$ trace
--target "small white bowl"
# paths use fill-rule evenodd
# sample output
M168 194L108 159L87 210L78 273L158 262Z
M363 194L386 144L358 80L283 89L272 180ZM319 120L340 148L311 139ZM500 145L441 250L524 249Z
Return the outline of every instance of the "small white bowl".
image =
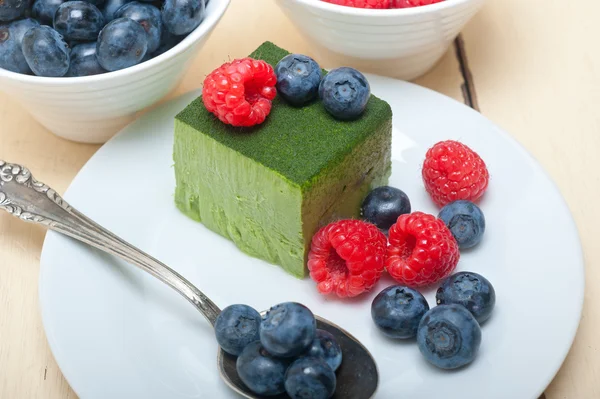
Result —
M104 143L123 127L134 119L137 112L157 102L177 86L195 55L205 42L228 7L230 0L213 0L208 3L205 17L200 26L192 32L179 44L165 53L141 64L122 70L94 76L70 78L49 78L19 74L0 69L0 90L6 92L23 105L35 119L56 135L73 141L91 143Z
M291 21L311 42L322 63L329 62L323 67L352 66L362 71L407 80L411 80L422 75L432 68L440 59L467 22L478 12L485 0L446 0L435 4L411 8L382 10L355 8L337 5L318 0L276 0Z

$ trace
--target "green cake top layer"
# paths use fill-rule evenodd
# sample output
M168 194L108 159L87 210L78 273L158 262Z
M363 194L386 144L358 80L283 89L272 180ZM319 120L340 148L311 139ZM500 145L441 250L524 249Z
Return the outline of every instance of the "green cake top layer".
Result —
M357 145L363 141L382 124L389 123L392 113L390 106L384 101L372 95L364 113L357 121L341 121L332 117L318 100L300 108L291 106L279 96L275 98L271 112L264 123L252 128L240 128L224 124L205 108L200 97L194 101L177 116L178 120L197 130L245 156L250 158L276 172L291 182L303 188L310 187L322 170L338 163ZM249 56L256 59L262 59L274 67L288 52L269 42L265 42Z

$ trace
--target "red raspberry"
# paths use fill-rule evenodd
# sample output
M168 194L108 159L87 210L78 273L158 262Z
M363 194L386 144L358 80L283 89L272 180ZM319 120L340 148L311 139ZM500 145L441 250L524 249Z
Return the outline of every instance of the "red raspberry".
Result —
M371 289L380 278L384 268L387 241L385 235L374 225L358 220L341 220L321 228L313 238L308 258L308 266L311 278L316 282L318 291L322 294L334 293L339 297L354 297Z
M358 8L377 9L386 9L390 8L390 0L321 0L323 1L334 4L345 6Z
M394 279L403 284L412 287L423 287L434 283L450 275L457 265L460 256L459 247L451 232L442 220L432 215L419 212L401 215L389 231L389 246L387 250L386 268L388 272Z
M271 109L271 101L276 97L276 76L271 65L261 60L255 60L251 58L243 58L226 63L208 75L205 79L202 94L203 101L207 110L215 115L224 123L236 126L253 126L264 122Z
M408 8L421 6L433 4L440 2L444 0L391 0L391 8Z
M489 180L489 174L485 164L478 154L465 145L456 141L449 140L437 143L431 148L427 152L422 170L422 175L426 190L437 205L443 206L456 200L469 200L474 202L482 196L487 188Z

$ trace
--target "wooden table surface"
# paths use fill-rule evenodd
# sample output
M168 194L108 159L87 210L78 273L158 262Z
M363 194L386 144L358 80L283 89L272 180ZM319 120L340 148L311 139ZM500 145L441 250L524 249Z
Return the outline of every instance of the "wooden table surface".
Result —
M586 290L583 316L575 342L565 363L545 394L547 399L600 399L600 348L597 337L600 330L600 246L596 243L600 234L600 207L597 202L600 195L600 57L598 12L600 5L596 0L563 1L555 0L490 0L471 22L435 69L415 82L471 105L511 134L533 154L557 183L576 220L584 247L586 266ZM48 347L40 318L37 289L40 253L45 233L44 229L21 222L3 213L0 217L0 398L12 399L41 398L57 399L76 397L61 373ZM205 74L228 59L246 55L265 40L271 40L292 51L311 54L309 45L288 22L272 0L233 0L230 8L173 96L199 87ZM63 192L81 167L97 150L99 146L73 143L55 137L36 122L8 96L0 93L0 158L29 166L40 180Z

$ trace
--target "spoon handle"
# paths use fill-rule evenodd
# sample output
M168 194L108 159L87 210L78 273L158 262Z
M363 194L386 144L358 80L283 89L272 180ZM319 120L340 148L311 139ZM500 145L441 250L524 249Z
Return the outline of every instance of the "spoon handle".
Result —
M24 221L43 225L50 229L66 235L120 258L149 273L172 288L183 296L199 310L213 326L220 310L211 300L182 276L164 264L120 238L96 223L72 207L54 190L43 183L37 181L25 167L0 160L0 208Z

